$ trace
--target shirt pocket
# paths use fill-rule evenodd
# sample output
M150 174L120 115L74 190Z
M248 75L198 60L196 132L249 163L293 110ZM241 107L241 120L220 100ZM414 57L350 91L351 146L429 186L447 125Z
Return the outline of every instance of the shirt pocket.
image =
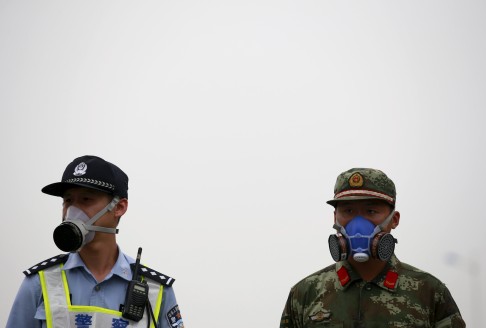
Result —
M35 319L45 321L46 319L46 314L44 304L43 302L37 309L34 317Z
M46 315L45 310L44 303L40 303L42 304L38 307L34 316L34 318L42 322L42 328L46 328L47 327L46 320Z
M316 322L311 321L307 323L305 327L314 328L340 328L344 327L344 324L341 322L332 322L328 321Z
M368 321L359 324L354 322L354 326L358 327L375 328L408 328L412 327L417 328L424 328L429 327L431 326L426 324L420 323L413 323L407 322L391 321L387 322L381 321Z

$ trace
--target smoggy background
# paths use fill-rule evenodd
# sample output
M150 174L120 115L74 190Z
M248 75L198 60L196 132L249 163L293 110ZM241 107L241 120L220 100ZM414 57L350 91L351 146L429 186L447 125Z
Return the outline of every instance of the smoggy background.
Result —
M174 287L187 327L277 327L290 287L304 277L332 263L326 240L332 231L333 209L324 202L332 197L336 175L352 167L374 167L383 170L396 182L401 223L394 235L399 241L395 252L400 259L438 276L450 289L469 327L479 327L486 299L484 252L486 165L485 151L486 59L486 3L482 1L250 1L44 1L0 0L0 193L2 201L0 327L4 325L23 275L21 271L40 261L59 253L52 240L52 231L61 219L61 199L41 194L41 187L59 180L66 165L78 155L95 154L119 165L130 177L129 210L120 223L119 246L134 257L139 246L143 247L142 262L177 279Z

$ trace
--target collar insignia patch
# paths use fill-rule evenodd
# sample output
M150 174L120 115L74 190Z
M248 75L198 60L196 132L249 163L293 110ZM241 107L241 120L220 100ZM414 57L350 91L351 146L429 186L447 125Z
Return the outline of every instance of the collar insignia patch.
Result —
M397 286L396 285L398 278L398 273L393 271L388 271L385 278L384 285L386 288L393 289Z
M350 281L350 278L349 274L347 270L343 265L338 271L337 269L337 273L341 286L345 287L344 286Z

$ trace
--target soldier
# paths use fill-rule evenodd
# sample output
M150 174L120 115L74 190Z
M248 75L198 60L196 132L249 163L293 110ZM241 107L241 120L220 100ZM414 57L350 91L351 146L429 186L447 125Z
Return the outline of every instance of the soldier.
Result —
M461 314L447 287L435 277L410 265L399 261L394 254L395 240L390 231L398 226L401 214L395 210L396 197L395 184L380 170L365 168L354 168L339 174L334 189L334 198L326 203L334 207L334 228L338 232L330 236L328 241L331 254L336 263L325 268L305 278L292 287L281 320L280 328L334 327L466 327Z
M66 328L83 327L136 327L183 328L183 324L172 286L174 279L142 265L138 265L139 255L136 261L121 251L116 241L117 228L121 217L126 212L128 205L128 176L115 165L95 156L81 156L70 163L65 170L61 181L46 186L41 191L47 194L62 197L63 201L62 222L54 231L54 242L63 252L68 252L41 262L25 271L25 277L14 301L7 323L7 328L29 328L52 327Z

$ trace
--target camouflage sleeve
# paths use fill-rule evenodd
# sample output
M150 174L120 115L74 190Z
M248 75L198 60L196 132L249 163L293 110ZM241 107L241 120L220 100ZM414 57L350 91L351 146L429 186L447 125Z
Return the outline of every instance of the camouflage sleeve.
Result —
M446 286L443 283L441 287L437 292L436 297L436 306L435 315L436 320L435 328L462 328L467 327L461 316L459 309L454 300L450 292Z
M288 297L285 307L283 311L280 324L280 328L300 328L296 321L295 323L294 320L295 315L293 312L292 300L293 298L293 290L291 290Z

